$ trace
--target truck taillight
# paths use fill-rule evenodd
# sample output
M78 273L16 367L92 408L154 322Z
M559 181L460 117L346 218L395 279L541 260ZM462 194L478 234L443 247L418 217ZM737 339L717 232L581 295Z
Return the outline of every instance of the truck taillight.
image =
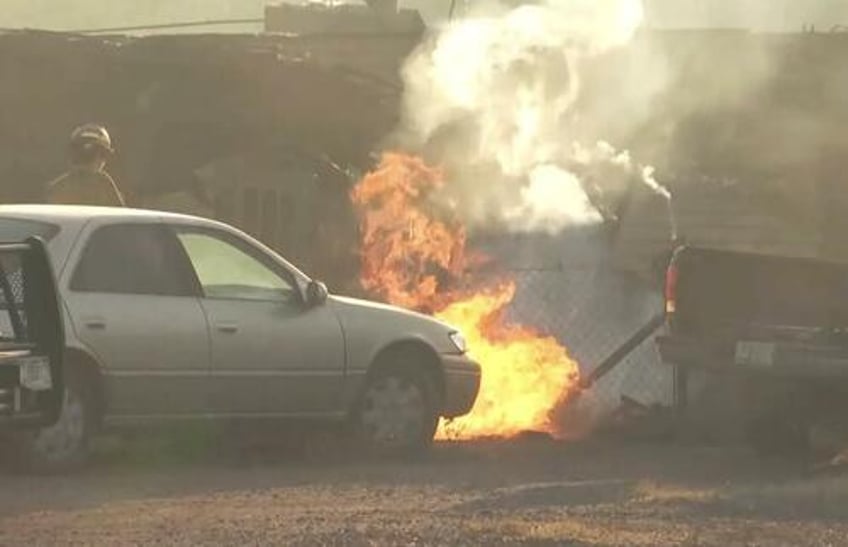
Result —
M666 271L665 288L665 292L666 314L675 314L677 307L677 290L679 275L678 267L676 262L673 258Z

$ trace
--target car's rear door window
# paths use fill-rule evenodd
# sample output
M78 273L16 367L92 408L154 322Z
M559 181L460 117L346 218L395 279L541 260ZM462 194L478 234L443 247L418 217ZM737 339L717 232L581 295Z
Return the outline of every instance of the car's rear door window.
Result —
M91 236L72 278L70 290L82 292L170 296L190 296L196 294L195 285L190 269L171 231L159 224L121 224L101 227Z

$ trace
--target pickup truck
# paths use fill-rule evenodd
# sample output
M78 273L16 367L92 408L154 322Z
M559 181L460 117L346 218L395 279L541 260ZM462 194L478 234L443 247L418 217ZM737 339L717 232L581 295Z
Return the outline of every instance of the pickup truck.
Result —
M0 434L18 434L52 425L59 418L63 392L62 359L64 340L60 303L46 245L40 237L28 237L24 242L0 243Z
M683 416L689 411L690 377L694 371L731 378L741 399L739 420L756 449L763 453L809 452L811 431L818 427L844 426L848 409L848 264L803 258L793 258L690 247L683 247L674 252L667 271L665 289L667 333L657 339L663 361L674 366L675 408Z

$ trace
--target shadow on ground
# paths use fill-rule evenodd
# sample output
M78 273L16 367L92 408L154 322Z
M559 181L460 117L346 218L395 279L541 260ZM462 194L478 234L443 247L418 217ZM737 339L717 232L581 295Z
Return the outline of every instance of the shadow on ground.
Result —
M94 464L79 474L49 477L3 475L0 491L0 543L52 543L61 536L79 544L302 544L535 545L824 544L848 537L848 478L806 478L798 467L760 461L742 448L690 446L670 443L643 444L597 439L566 443L539 438L505 441L439 443L428 457L416 461L372 460L357 454L333 432L283 433L226 432L191 428L174 431L99 439Z
M798 475L798 469L778 464L765 465L742 449L599 441L559 442L547 439L438 443L427 457L411 461L367 458L334 431L289 432L272 435L244 431L234 434L199 428L181 428L164 432L141 432L132 436L112 436L97 440L92 464L79 473L54 477L31 477L6 474L0 496L0 514L39 506L54 507L153 497L166 498L258 489L283 488L307 484L313 487L341 488L351 485L380 489L402 484L406 487L439 488L463 491L486 490L486 500L469 499L463 509L474 510L615 503L627 497L635 484L655 481L699 488L727 485L755 487Z

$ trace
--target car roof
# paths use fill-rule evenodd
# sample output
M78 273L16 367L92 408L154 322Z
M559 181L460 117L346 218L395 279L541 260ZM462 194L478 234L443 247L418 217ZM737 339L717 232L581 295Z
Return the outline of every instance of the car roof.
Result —
M21 205L0 205L0 216L23 218L61 225L79 224L95 218L136 219L165 219L196 222L206 220L188 215L158 211L128 208L68 205L55 205L23 204Z
M22 205L0 205L0 217L14 218L46 223L56 225L69 234L61 235L50 242L52 248L59 253L62 263L67 258L76 235L90 220L113 221L139 220L153 222L157 220L176 223L219 228L248 238L268 251L274 253L297 277L308 281L308 277L295 266L258 240L225 223L210 219L183 214L161 211L113 207L97 207L93 206L20 204Z

